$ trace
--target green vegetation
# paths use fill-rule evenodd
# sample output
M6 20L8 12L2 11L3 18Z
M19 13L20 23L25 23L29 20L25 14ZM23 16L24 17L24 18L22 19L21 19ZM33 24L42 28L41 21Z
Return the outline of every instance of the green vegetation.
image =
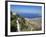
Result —
M25 19L21 17L18 15L13 15L12 11L11 14L11 32L13 32L17 31L17 25L16 21L18 17L22 19L20 20L19 21L21 28L19 29L24 30L22 29L27 28L27 26L23 24L25 24Z
M17 16L12 14L12 11L11 13L11 32L13 32L17 31L17 26L16 19L17 21Z
M31 20L28 21L24 19L25 18L18 15L14 15L13 12L11 12L11 17L10 18L11 18L11 32L16 32L17 31L17 22L16 21L18 19L18 17L21 18L18 20L19 21L19 25L20 25L20 31L38 31L38 30L41 30L41 27L38 27L38 25L39 23L37 23L37 20L36 23L34 21L31 21ZM41 23L40 24L41 25ZM31 26L32 26L32 27ZM33 29L32 29L33 28ZM31 29L32 29L32 30Z

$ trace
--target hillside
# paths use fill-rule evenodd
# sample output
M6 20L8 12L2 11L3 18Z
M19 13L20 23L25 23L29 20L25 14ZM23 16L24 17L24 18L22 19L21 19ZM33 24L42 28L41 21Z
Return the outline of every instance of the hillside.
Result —
M15 32L18 31L17 28L17 24L16 20L19 18L21 19L18 20L20 27L20 31L37 31L41 30L41 21L42 23L40 16L39 19L25 19L25 18L18 15L12 14L12 11L11 13L11 32Z

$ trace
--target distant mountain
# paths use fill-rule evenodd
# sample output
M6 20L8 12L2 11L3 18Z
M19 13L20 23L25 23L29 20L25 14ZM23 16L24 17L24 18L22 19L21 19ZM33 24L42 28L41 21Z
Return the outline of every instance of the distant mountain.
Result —
M41 15L37 13L15 13L18 15L25 18L36 18L41 17Z

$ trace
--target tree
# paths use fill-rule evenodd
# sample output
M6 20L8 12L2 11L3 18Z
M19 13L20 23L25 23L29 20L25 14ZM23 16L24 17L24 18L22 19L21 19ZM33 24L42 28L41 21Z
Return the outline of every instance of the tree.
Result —
M17 30L17 25L16 21L17 17L15 14L14 16L12 10L10 15L11 17L10 16L11 20L11 32L16 32Z

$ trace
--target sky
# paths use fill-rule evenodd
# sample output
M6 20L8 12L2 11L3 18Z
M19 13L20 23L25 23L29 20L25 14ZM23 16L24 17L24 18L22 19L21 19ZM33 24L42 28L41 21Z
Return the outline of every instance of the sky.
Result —
M27 13L37 13L41 14L42 10L42 7L40 6L33 6L29 5L31 6L27 5L29 6L23 5L10 5L10 9L12 12L16 12Z

